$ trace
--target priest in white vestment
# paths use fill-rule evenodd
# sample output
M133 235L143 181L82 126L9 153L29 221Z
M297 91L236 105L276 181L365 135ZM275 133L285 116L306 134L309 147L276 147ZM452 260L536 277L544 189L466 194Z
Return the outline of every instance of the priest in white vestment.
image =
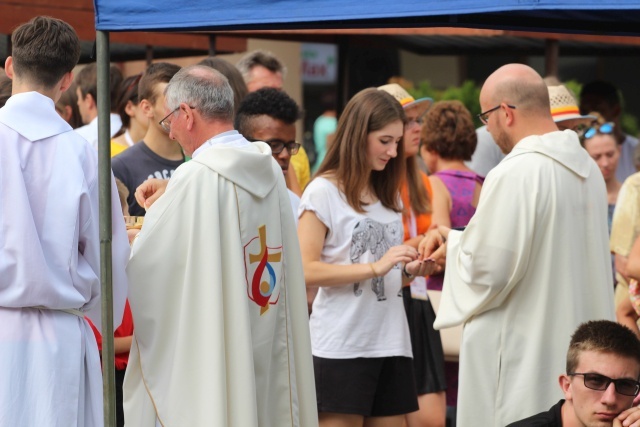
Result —
M0 385L0 427L32 426L43 427L98 427L103 425L102 379L97 345L91 329L84 318L85 312L100 325L100 245L98 215L98 171L96 151L59 116L54 105L73 80L72 71L80 56L80 44L75 32L68 24L54 18L38 17L12 32L13 56L7 59L5 69L12 82L12 95L0 112L0 363L3 369ZM121 321L127 292L125 268L129 255L129 246L115 185L112 180L113 269L114 320Z
M233 129L233 93L225 77L207 66L186 67L176 74L166 88L167 117L160 123L193 159L179 167L171 179L165 193L148 209L142 229L133 244L132 255L127 270L131 285L129 299L135 323L135 331L124 387L125 422L127 426L146 427L220 426L231 427L258 427L317 426L317 414L304 281L294 220L281 168L273 158L268 145L261 142L251 143Z
M564 372L564 356L571 334L580 323L595 319L614 319L611 266L608 245L606 190L604 182L596 164L581 146L577 135L572 131L559 132L550 115L548 93L541 77L527 65L511 64L499 69L486 80L481 92L482 121L507 157L487 175L476 213L463 232L441 228L423 241L426 257L439 243L442 247L430 257L438 259L446 250L446 266L442 299L435 325L437 329L464 323L460 361L457 427L500 427L547 409L562 397L555 380L559 372Z

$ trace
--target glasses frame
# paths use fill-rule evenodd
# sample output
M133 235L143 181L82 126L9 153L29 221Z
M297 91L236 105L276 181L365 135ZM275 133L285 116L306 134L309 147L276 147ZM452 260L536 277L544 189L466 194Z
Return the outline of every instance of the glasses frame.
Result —
M262 141L269 145L272 151L272 154L279 154L286 148L290 156L297 154L302 144L295 141L290 141L286 142L278 139L273 139L265 141L258 139L253 138L245 137L248 141L253 142ZM274 143L282 144L282 148L277 151L273 148L272 144L276 144Z
M488 116L493 112L501 108L502 107L503 103L500 104L490 109L485 111L478 114L477 113L477 117L484 125L488 125ZM504 104L507 107L512 109L516 109L516 106L508 104Z
M613 379L601 374L595 373L571 373L567 376L583 376L584 386L592 390L600 391L604 391L608 388L611 383L613 383L615 388L616 393L627 396L637 396L640 391L640 382L627 378ZM594 376L606 381L605 388L595 388L587 384L589 376ZM619 390L619 384L623 382L635 383L635 390L634 394L630 394L624 393Z
M177 107L168 114L161 120L158 122L162 129L169 133L170 131L171 122L170 121L167 125L166 120L181 108L180 104L178 107ZM189 108L194 109L196 109L196 107L190 106L189 107Z

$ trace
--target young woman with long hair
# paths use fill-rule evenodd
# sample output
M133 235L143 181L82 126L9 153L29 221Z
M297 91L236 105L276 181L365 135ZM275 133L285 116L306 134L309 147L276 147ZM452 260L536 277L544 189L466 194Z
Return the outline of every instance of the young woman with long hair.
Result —
M405 168L403 137L405 116L400 104L387 93L371 88L357 93L347 105L339 120L336 137L316 175L303 194L300 206L299 235L306 285L321 287L313 304L310 322L320 426L378 426L401 427L404 415L418 409L414 380L410 337L401 292L403 277L421 273L426 268L417 259L417 249L403 244L402 208L399 191Z

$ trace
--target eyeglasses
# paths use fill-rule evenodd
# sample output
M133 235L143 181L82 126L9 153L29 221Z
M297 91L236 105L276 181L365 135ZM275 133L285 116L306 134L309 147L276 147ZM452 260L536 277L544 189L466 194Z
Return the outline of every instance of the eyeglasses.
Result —
M292 141L287 142L279 139L271 139L263 142L267 143L271 148L273 154L279 154L286 148L291 156L297 154L302 144ZM262 141L257 139L244 137L251 142Z
M596 135L597 133L602 134L612 134L614 127L614 123L608 122L601 125L596 125L589 128L583 133L584 139L589 139Z
M629 379L612 379L603 375L595 373L572 373L568 376L574 376L579 375L583 376L585 388L586 387L593 390L603 391L607 389L612 382L617 393L628 396L637 396L640 390L640 383L637 381Z
M169 119L172 115L180 109L180 105L163 118L163 119L159 121L159 125L163 128L162 129L168 133L170 132L171 122ZM189 108L194 109L196 109L196 107L189 106Z
M404 124L405 129L408 129L417 124L419 126L421 126L423 124L424 120L423 116L418 118L414 119L410 119Z
M502 104L499 105L488 110L477 115L478 119L484 124L487 125L488 123L488 118L491 113L501 108ZM516 106L505 104L508 108L515 109L516 109Z

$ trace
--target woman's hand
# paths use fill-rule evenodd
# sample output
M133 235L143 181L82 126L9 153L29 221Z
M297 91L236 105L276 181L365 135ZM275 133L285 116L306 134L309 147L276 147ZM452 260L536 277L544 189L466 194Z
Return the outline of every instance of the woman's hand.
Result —
M399 245L391 248L385 253L381 259L374 263L372 263L377 276L385 276L397 263L405 264L415 260L418 258L418 251L413 247L405 245Z
M404 268L406 272L412 276L427 276L439 273L443 270L436 262L430 259L423 260L417 259L406 264Z

